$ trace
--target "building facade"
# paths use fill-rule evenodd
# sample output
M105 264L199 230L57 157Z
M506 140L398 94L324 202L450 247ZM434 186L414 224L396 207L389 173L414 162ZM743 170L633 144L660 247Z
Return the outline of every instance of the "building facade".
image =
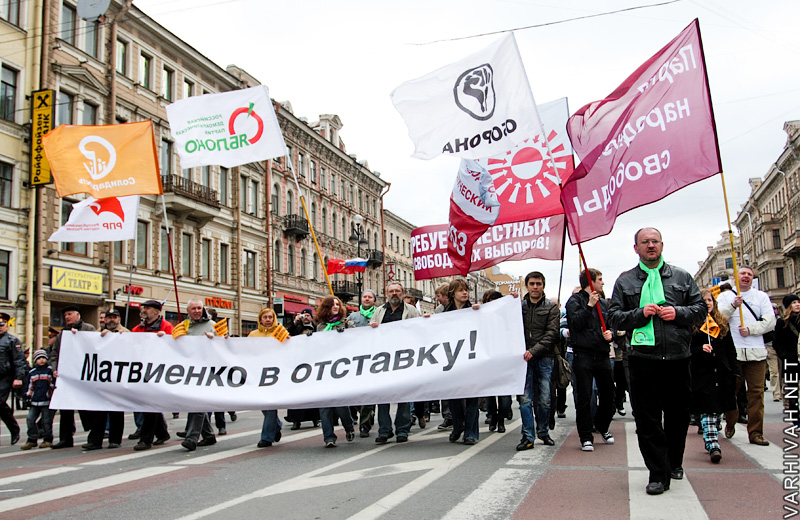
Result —
M707 247L708 255L706 259L698 263L699 268L694 278L699 287L704 288L708 288L715 284L715 279L719 279L720 282L729 281L734 288L736 283L733 280L734 269L733 268L733 257L730 239L727 232L722 232L716 245ZM742 266L740 243L740 238L734 235L734 250L737 256L737 262Z

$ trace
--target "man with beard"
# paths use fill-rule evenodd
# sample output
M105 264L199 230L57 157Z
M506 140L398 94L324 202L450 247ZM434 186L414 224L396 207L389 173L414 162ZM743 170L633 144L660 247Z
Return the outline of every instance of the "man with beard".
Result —
M144 412L142 416L142 424L139 434L139 441L134 448L135 452L149 449L154 445L161 445L170 439L163 413L157 412ZM156 300L149 300L141 303L140 312L141 323L131 331L135 333L154 333L160 337L172 333L173 327L171 323L164 319L161 315L162 303Z
M48 360L51 367L56 378L58 377L58 363L61 343L64 333L68 331L74 333L81 331L97 331L93 325L83 322L78 307L70 304L62 309L63 317L65 325L53 344ZM73 436L75 431L74 410L60 410L59 438L59 442L51 446L52 449L61 449L69 447L73 447ZM90 421L89 416L83 411L79 411L81 422L88 425Z
M403 286L398 282L390 282L387 288L388 302L376 310L370 321L370 326L374 328L380 324L418 317L418 312L415 307L403 301L404 291ZM410 404L406 403L398 403L394 425L396 430L398 443L407 442L411 425ZM378 415L379 431L375 443L384 444L393 436L390 412L390 403L378 404Z

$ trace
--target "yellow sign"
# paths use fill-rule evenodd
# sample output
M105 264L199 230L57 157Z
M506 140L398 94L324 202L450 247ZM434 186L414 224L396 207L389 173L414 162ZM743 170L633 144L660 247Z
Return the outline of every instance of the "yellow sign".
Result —
M103 274L52 266L51 271L51 290L99 295L102 294Z
M43 135L53 129L55 113L55 90L41 90L33 92L31 97L33 122L32 126L31 175L30 184L33 186L53 183L49 164L45 156L42 140Z

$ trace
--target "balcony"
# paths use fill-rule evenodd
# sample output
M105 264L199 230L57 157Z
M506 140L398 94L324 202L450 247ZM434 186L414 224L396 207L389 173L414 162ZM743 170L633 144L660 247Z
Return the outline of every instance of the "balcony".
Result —
M220 215L220 205L217 192L207 187L177 175L162 175L162 182L166 208L182 217L190 217L199 221L201 226Z
M406 290L407 295L412 296L418 300L422 300L423 296L423 291L418 289L411 287L407 289Z
M358 288L355 282L344 280L331 281L332 288L335 295L342 300L342 302L346 303L354 297L358 295Z
M300 215L286 215L284 222L285 226L284 231L285 236L294 236L297 242L309 235L309 225L307 220Z
M787 237L784 243L784 247L782 248L782 252L784 256L792 258L800 257L800 232L795 232Z
M369 250L367 257L367 267L375 268L381 266L384 259L384 255L382 251L376 250Z

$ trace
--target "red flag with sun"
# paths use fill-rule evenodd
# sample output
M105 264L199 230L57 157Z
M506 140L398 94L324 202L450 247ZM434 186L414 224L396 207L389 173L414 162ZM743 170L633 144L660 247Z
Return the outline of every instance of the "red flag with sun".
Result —
M566 132L566 124L569 117L567 98L562 98L555 101L537 105L545 130L552 155L552 163L548 158L547 146L541 135L532 136L519 144L513 149L501 155L477 160L481 165L485 167L491 176L500 205L499 215L495 224L518 222L564 213L560 200L560 179L568 178L574 168L574 162L572 148Z

